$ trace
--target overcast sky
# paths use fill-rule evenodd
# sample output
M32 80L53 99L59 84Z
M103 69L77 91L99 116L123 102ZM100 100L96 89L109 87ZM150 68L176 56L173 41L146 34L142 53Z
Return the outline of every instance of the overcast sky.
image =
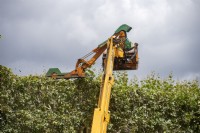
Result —
M110 37L121 24L127 24L134 28L128 34L128 38L133 42L139 43L139 54L140 60L139 69L136 71L129 72L129 78L135 75L139 77L144 77L154 71L164 77L168 75L172 72L175 78L179 80L195 79L196 78L200 79L200 9L200 0L57 0L0 0L0 32L1 36L0 43L0 64L12 68L13 72L20 75L37 74L41 74L46 71L51 67L57 67L66 72L74 69L77 59L88 53L103 41ZM101 57L94 67L101 68Z

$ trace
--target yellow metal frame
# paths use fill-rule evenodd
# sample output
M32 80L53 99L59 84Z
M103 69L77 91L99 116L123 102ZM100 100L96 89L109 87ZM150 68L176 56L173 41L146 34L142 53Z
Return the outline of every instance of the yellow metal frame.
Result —
M112 37L108 39L107 46L107 53L106 64L104 70L104 74L102 77L102 84L100 89L100 93L99 97L98 106L99 107L95 108L93 117L92 130L91 132L94 133L106 133L107 129L107 126L110 120L109 104L110 102L111 88L114 83L114 76L112 75L113 71L113 67L115 55L115 51L116 49L114 45L113 47L113 37Z

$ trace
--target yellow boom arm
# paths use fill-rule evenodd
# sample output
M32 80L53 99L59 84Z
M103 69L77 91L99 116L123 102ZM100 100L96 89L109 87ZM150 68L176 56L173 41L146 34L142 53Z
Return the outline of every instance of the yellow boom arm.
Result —
M115 48L113 45L113 37L112 37L108 39L107 46L107 55L106 62L104 70L104 74L102 77L102 82L100 90L100 94L98 103L98 107L96 109L95 107L94 113L92 127L92 133L106 133L107 129L107 126L109 122L110 118L109 105L111 92L111 88L114 82L114 78L112 74L113 70L114 59L115 55Z

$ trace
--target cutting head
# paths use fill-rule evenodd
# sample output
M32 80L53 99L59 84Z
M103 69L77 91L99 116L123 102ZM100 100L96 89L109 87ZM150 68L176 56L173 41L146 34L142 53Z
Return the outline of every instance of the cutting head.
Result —
M121 31L129 32L129 31L133 28L127 25L128 24L124 24L122 25L114 32L117 33Z

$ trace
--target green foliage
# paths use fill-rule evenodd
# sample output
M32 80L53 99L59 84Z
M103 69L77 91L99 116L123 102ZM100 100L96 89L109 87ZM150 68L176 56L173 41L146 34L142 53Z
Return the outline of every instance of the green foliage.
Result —
M97 104L100 85L100 75L96 75L92 70L87 71L88 78L69 80L55 80L41 76L17 76L12 73L10 69L0 66L0 132L12 132L21 133L34 132L57 133L71 133L80 132L85 126L90 128L92 120L93 111ZM138 82L137 77L129 83L127 73L120 72L122 73L115 73L115 83L113 87L110 105L111 116L111 120L107 131L113 133L119 132L124 133L137 132L135 133L145 132L149 133L160 132L200 132L200 89L197 81L188 81L180 82L174 81L172 75L165 79L161 79L160 77L153 73L143 80Z

